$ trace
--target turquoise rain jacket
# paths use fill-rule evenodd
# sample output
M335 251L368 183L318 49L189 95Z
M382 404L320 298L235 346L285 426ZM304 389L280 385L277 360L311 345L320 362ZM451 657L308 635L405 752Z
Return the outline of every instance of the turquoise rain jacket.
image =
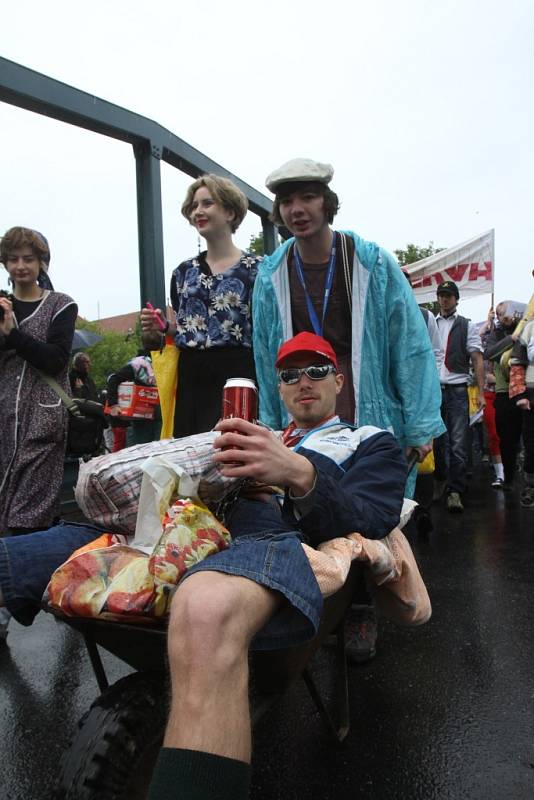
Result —
M394 432L401 447L422 445L445 431L440 412L441 392L436 365L426 325L409 285L394 258L383 249L351 232L347 232L355 241L352 289L352 367L356 413L354 423L357 427L371 425ZM287 250L294 240L290 239L261 262L255 284L253 299L253 343L259 389L260 419L275 429L283 429L288 422L288 414L279 397L277 373L274 366L278 350L282 343L293 336L287 261Z

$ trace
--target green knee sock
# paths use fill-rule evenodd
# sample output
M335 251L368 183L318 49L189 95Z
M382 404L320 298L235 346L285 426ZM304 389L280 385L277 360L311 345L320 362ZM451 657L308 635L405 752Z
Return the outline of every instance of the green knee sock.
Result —
M155 768L149 794L149 800L247 800L249 789L251 768L249 764L234 759L199 751L170 748L161 748Z

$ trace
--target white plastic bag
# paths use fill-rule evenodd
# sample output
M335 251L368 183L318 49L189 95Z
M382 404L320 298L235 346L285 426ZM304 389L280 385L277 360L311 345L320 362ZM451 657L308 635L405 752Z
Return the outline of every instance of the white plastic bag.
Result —
M199 477L193 478L179 465L174 463L164 456L152 456L141 464L142 478L134 540L131 545L139 549L145 549L150 552L161 536L161 526L162 520L173 500L177 496L193 498L198 496Z

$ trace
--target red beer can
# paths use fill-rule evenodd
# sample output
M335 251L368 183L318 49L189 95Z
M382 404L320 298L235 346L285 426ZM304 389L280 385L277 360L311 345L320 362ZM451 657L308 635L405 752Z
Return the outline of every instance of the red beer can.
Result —
M253 423L257 422L258 404L258 398L257 389L254 381L244 378L229 378L224 385L223 392L221 414L222 419L240 418Z

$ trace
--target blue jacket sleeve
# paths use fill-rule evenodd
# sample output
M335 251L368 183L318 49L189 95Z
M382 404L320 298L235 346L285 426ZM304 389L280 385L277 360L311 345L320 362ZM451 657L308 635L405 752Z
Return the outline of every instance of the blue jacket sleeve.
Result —
M365 298L365 313L362 334L358 396L358 426L374 425L387 430L393 430L402 446L419 446L440 435L445 429L440 415L441 393L438 374L427 328L409 285L394 258L386 251L354 235L359 262L369 274ZM362 281L361 271L356 273Z
M354 532L360 532L365 538L376 539L385 537L398 524L403 501L407 470L406 462L402 450L393 436L385 431L370 437L360 444L349 466L337 475L321 465L321 457L303 447L298 452L305 456L316 466L317 479L313 493L313 506L298 522L298 527L314 547L327 540ZM286 500L283 512L290 511L291 501Z
M401 404L404 423L403 438L403 445L421 446L445 431L441 416L441 391L436 363L427 327L412 291L393 257L384 250L381 256L388 261L389 310L389 329L390 369L396 392Z
M254 287L252 307L253 311L253 349L259 389L259 414L261 421L276 430L282 429L287 423L287 415L284 411L280 400L276 370L274 365L277 352L283 338L280 329L279 314L276 304L276 300L270 277L266 272L267 258L260 266Z

